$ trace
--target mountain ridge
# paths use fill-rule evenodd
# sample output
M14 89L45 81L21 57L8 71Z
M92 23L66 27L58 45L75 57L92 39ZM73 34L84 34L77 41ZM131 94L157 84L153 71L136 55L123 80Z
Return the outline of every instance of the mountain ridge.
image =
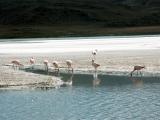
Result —
M32 25L37 24L35 25L42 24L46 25L55 24L99 24L105 26L117 27L126 26L141 26L160 25L160 2L157 0L66 0L68 1L60 0L1 0L0 5L0 24L3 25L28 25L26 24Z
M1 0L0 3L0 25L48 25L61 24L59 25L66 24L77 24L75 25L96 24L101 25L105 27L110 27L141 26L145 26L160 25L160 2L157 0L66 0L68 1L62 0Z

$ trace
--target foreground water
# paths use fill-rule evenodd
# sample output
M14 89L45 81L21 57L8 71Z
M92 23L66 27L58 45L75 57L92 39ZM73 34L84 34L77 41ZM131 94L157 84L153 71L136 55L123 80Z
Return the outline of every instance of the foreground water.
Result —
M63 74L61 76L63 80L73 80L73 86L62 87L58 89L54 89L42 90L40 89L30 90L10 91L0 90L0 119L5 120L105 120L117 119L121 120L126 119L131 119L142 120L151 119L156 120L160 118L160 78L155 77L155 78L144 77L142 78L128 78L130 77L99 75L97 79L90 75L69 75Z

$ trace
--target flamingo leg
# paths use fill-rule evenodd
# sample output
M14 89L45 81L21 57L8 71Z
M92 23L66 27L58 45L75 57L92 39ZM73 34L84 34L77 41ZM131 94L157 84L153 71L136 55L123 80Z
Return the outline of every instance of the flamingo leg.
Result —
M15 65L15 69L17 70L17 65Z
M140 70L140 74L142 78L142 72Z
M68 66L68 72L70 72L70 70L73 74L73 67L72 66Z
M48 75L48 65L45 65L45 70Z
M70 68L69 70L70 67L68 65L68 74L69 72Z
M97 72L95 72L94 75L94 79L97 79Z
M15 71L16 67L15 64L13 64L13 68Z
M55 68L55 72L59 73L59 68Z
M137 71L137 77L138 75L138 69Z
M15 70L14 64L13 63L12 68Z
M34 65L33 63L31 69L33 70L34 69Z
M130 74L132 78L132 75L135 70L134 70L133 71L132 70Z
M57 68L57 72L59 72L59 68Z
M48 66L47 64L47 75L49 71Z
M97 74L97 66L95 69L95 74Z
M71 67L72 71L73 74L73 67Z

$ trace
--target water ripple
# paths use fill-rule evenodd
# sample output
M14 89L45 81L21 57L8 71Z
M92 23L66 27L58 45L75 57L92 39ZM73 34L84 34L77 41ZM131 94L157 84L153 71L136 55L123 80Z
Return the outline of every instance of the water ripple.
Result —
M96 87L92 85L92 80L87 79L87 78L82 81L82 79L78 79L79 77L74 79L74 83L72 87L65 87L58 89L53 89L46 91L36 90L38 91L14 91L0 92L0 119L10 120L14 119L21 120L23 119L28 120L45 120L43 119L51 120L55 119L56 120L123 120L134 119L138 120L145 119L152 119L156 120L160 118L160 110L159 112L160 106L160 81L155 81L153 77L149 80L145 78L142 86L135 87L132 82L127 81L127 78L121 79L121 83L119 84L116 83L116 79L119 80L118 78L113 78L114 80L113 82L111 78L107 79L106 76L104 80L102 77L101 85Z

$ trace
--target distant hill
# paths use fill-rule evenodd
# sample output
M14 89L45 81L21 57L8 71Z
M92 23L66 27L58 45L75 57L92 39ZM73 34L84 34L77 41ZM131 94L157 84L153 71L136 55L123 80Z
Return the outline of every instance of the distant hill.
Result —
M72 24L84 25L87 24L93 24L112 27L136 26L145 26L160 25L160 0L0 0L0 25L52 25L57 24L55 25Z

